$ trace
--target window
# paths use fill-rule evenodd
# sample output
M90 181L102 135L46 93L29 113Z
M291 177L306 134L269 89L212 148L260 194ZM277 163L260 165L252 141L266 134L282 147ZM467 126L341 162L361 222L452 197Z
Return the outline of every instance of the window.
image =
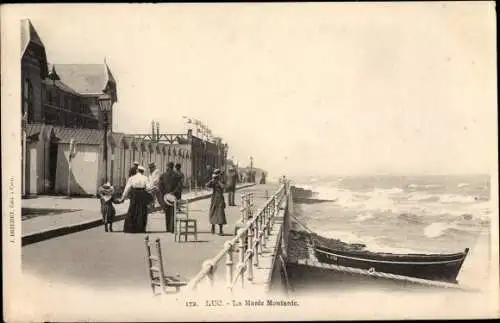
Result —
M23 86L23 104L22 113L23 117L26 113L27 122L33 121L33 88L30 80L26 79Z
M58 106L59 106L60 100L60 96L57 90L56 92L55 90L54 95L54 100L53 105Z
M51 89L47 89L46 93L47 95L47 101L50 105L51 103L52 105L53 97Z
M66 96L65 99L65 104L64 108L68 110L71 110L71 98L68 96Z

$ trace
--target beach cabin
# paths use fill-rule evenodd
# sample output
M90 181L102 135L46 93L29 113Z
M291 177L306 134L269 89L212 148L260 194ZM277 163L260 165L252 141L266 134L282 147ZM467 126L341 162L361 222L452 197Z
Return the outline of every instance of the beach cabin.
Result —
M82 195L95 195L98 186L102 184L104 177L103 142L103 131L92 129L56 128L55 133L57 144L57 166L55 180L55 186L54 193L61 194ZM70 148L70 143L73 138L75 146L75 154L70 166L69 160ZM111 136L108 136L108 142L112 141ZM108 150L108 162L111 157ZM109 150L112 145L108 145ZM108 167L108 176L110 170Z

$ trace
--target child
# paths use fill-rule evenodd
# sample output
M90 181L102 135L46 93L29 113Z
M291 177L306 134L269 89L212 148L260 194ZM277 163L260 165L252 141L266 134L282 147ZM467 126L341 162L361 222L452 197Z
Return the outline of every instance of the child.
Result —
M108 232L108 225L109 227L109 231L113 232L112 226L116 212L113 203L117 204L122 203L117 199L116 199L114 195L116 193L112 185L108 182L98 188L97 196L100 200L101 206L101 212L103 217L103 221L105 228L105 232Z

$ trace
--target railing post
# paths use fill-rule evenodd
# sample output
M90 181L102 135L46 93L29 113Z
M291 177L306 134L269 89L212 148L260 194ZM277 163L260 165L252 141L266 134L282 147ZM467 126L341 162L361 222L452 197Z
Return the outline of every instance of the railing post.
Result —
M248 244L247 253L249 253L248 264L247 268L248 270L248 280L251 281L253 280L253 257L254 253L253 246L253 229L254 223L252 223L252 224L248 230L247 233L248 240L247 238Z
M246 253L245 246L245 241L244 228L243 230L242 228L238 230L238 234L240 235L239 244L239 257L240 265L244 267L245 251ZM244 286L244 271L242 271L241 275L242 289Z
M278 205L278 199L280 194L277 194L274 199L273 212L272 217L273 215L273 217L277 215Z
M261 240L261 244L262 248L266 248L267 234L267 226L268 210L268 206L266 205L263 210L263 214L261 226L262 233Z
M242 224L245 224L247 219L246 218L247 207L246 198L246 193L244 193L241 197L241 204L242 206L240 210L241 210L241 220Z
M227 288L231 291L232 291L233 271L233 245L230 241L226 241L225 244L225 249L227 249L226 260L226 276Z
M262 212L259 217L258 222L257 238L259 241L258 248L259 246L259 254L260 256L263 252L263 247L264 247L263 243L264 239L263 238L264 234L262 232L264 228L265 209L263 209Z
M267 236L268 237L270 236L271 232L271 223L273 214L272 213L273 210L270 208L274 208L275 201L276 197L274 196L273 195L272 201L269 206L268 213L268 220L266 224Z
M246 202L247 208L247 215L246 213L247 218L246 219L247 221L252 218L252 213L251 215L252 210L251 197L251 193L248 193Z
M257 214L258 218L255 221L253 226L254 230L253 231L254 241L256 245L253 249L255 258L254 265L254 266L258 267L259 265L259 255L261 251L260 242L259 227L259 221L261 218L261 214Z

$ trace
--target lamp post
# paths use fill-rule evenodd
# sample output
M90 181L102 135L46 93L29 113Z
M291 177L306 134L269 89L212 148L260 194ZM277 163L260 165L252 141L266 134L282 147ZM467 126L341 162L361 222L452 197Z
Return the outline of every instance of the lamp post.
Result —
M104 166L105 171L104 180L106 183L108 180L108 145L107 141L108 127L108 114L111 110L113 102L111 96L104 94L99 97L98 101L100 109L103 114L103 122L104 136L103 140L104 146L103 152Z

